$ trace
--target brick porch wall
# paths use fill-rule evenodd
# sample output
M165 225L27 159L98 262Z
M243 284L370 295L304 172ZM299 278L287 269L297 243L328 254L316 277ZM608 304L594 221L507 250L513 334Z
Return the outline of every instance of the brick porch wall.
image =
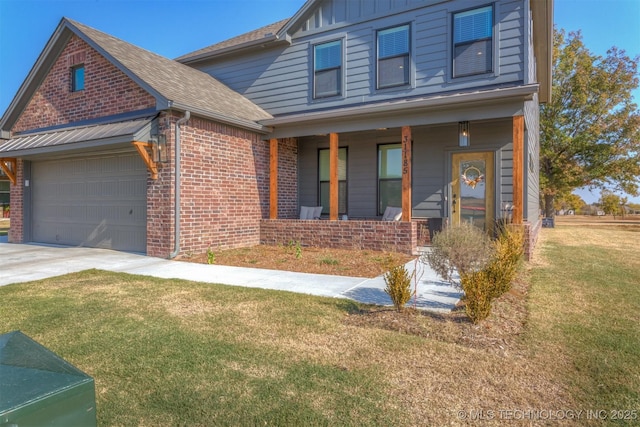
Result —
M260 225L260 244L275 245L287 244L292 241L299 241L302 246L306 246L349 249L363 249L381 251L393 251L414 254L419 243L418 231L420 224L425 224L427 220L407 222L392 222L373 220L357 220L339 221L317 220L273 220L263 219Z

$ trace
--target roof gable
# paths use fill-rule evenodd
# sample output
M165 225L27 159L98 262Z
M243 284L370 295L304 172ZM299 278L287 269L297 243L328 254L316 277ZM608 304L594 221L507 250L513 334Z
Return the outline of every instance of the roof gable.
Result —
M73 33L81 38L156 99L156 109L161 110L171 108L179 110L189 110L195 114L230 124L256 130L264 129L256 121L272 117L269 113L209 75L175 61L171 60L69 19L63 18L16 95L0 122L0 127L4 135L15 123Z

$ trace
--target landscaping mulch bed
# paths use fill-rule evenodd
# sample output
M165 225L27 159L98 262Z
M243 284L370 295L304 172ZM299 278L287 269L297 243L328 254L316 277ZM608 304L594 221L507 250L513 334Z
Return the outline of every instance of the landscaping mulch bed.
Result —
M404 264L415 257L403 253L348 249L337 249L310 247L302 247L293 244L276 246L260 245L247 248L224 250L211 250L211 264L268 269L310 273L371 278L381 275L391 267ZM207 253L182 256L178 260L208 264L210 258Z

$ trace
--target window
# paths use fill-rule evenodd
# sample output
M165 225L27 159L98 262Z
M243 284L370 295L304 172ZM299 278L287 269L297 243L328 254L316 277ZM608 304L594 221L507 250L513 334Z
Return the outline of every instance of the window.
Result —
M2 208L9 205L10 195L10 190L9 181L1 180L0 181L0 219L2 216ZM0 176L2 176L2 173L0 173Z
M71 68L71 91L74 92L84 90L84 65L79 65Z
M322 214L328 214L330 209L329 203L330 183L330 149L321 149L319 152L319 205L323 206ZM347 148L338 148L338 214L347 214Z
M457 13L453 15L453 47L454 51L453 58L453 77L458 77L491 72L493 68L493 56L492 52L493 38L493 9L491 5L483 8Z
M314 46L314 98L322 98L341 95L342 91L342 42L339 40Z
M377 88L384 88L405 85L409 84L410 54L410 40L409 36L410 30L410 25L404 25L402 26L378 31L377 36L378 47L377 58Z
M378 215L382 215L388 206L400 207L402 194L402 144L387 144L378 146Z

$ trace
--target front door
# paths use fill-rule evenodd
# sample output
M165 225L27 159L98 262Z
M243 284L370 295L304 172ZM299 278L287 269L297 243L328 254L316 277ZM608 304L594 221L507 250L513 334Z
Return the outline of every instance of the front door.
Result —
M458 225L462 222L468 222L488 232L492 229L494 217L494 152L477 152L471 153L465 152L452 154L452 176L451 180L452 190L452 196L450 204L451 220L453 225Z

